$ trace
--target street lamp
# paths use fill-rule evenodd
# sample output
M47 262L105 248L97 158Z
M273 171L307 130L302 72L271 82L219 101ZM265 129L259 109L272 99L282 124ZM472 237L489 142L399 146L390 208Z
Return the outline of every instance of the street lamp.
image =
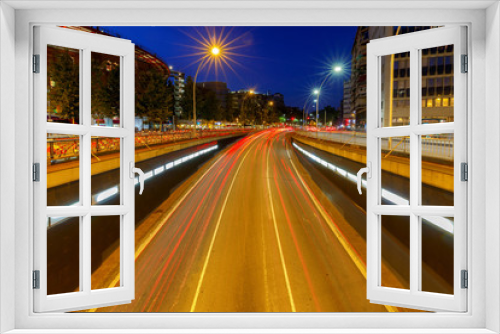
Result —
M319 117L319 100L320 94L322 87L328 78L332 73L338 73L342 72L342 67L338 65L336 65L332 68L332 72L330 72L326 75L319 88L314 90L313 94L317 95L316 104L316 127L318 127Z
M255 93L256 92L252 89L251 89L247 91L247 92L243 98L243 99L240 106L240 114L243 115L244 105L246 99ZM243 119L243 123L245 120L246 119Z
M202 58L195 74L193 82L193 122L194 126L193 131L194 136L196 136L197 117L196 116L196 84L198 75L201 68L210 61L212 60L212 62L216 58L221 56L221 51L222 53L221 47L216 45L211 45L213 46L209 46L205 56Z
M211 51L212 55L216 56L219 55L220 51L221 50L217 47L215 46L213 47L212 47Z

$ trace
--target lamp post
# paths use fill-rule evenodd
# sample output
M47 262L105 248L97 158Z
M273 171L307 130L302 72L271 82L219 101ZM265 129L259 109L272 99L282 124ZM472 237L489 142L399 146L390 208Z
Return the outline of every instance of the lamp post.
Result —
M323 80L321 84L317 90L316 88L313 92L313 94L317 95L316 102L316 127L318 127L319 117L319 99L322 87L328 78L332 73L328 73ZM333 73L339 73L342 71L342 67L337 65L332 68ZM326 114L325 116L325 124L326 122Z
M267 124L269 124L269 119L270 115L274 110L274 103L273 101L269 101L268 104L267 120ZM263 122L261 119L261 121L263 127Z
M303 129L305 125L305 109L307 104L311 97L311 95L309 95L304 104L303 109L303 120L302 118L303 122L302 122L303 124Z
M251 90L248 90L243 99L241 103L240 110L240 114L243 115L244 105L245 100L250 96L254 94L254 90L253 89L249 89ZM243 122L245 122L245 119L243 119Z
M197 116L196 113L196 88L197 78L200 70L206 63L211 58L219 57L221 53L221 49L217 46L211 46L207 51L207 55L203 57L198 67L194 77L193 84L193 126L194 124L193 132L193 136L196 137Z

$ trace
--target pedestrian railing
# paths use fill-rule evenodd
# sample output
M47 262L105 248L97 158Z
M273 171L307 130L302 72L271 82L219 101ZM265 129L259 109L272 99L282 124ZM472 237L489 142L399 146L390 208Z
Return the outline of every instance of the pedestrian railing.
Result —
M366 147L366 133L362 132L348 131L337 131L333 132L325 131L296 131L301 136L342 144L342 148L353 145ZM428 138L422 137L421 142L421 147L422 157L433 158L448 161L453 161L454 157L454 142L453 137L437 138ZM389 156L395 152L405 155L409 155L410 149L410 141L409 137L397 138L382 138L381 143L382 153L384 157Z
M198 138L220 137L249 132L249 130L239 129L231 129L229 130L221 130L199 131L195 133L191 131L159 132L138 132L135 136L135 147L153 149L152 146L173 143ZM79 155L80 147L80 140L78 136L58 135L54 135L47 139L47 163L50 164L58 162L69 161L77 159ZM99 160L99 157L106 154L119 152L120 148L120 138L98 137L91 137L91 151L92 155Z

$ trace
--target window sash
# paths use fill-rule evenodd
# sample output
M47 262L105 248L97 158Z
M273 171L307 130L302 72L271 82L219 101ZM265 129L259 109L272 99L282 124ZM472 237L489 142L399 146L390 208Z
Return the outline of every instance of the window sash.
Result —
M467 269L467 184L460 181L460 163L467 162L466 87L466 76L455 70L455 91L459 100L454 109L455 123L421 124L421 50L451 44L455 45L455 63L460 63L460 55L466 53L464 40L465 34L465 27L450 27L433 29L420 32L380 39L370 42L367 47L368 67L368 86L377 88L369 90L367 104L368 108L367 117L367 161L372 165L371 176L367 182L367 296L373 302L418 309L456 311L463 312L467 310L467 289L461 289L461 269ZM424 213L431 215L449 214L452 209L417 205L421 180L421 149L419 136L427 134L441 134L454 133L455 140L454 171L454 188L455 206L453 210L454 224L454 295L437 294L420 291L422 265L420 256L421 244L419 217ZM380 92L381 77L380 72L382 56L409 51L411 64L410 125L395 127L382 127L379 107L381 99ZM381 287L381 213L410 216L410 290L405 290ZM379 204L381 188L380 182L381 158L380 138L397 137L410 137L410 205L388 208Z
M66 311L91 308L100 305L106 305L127 302L134 298L134 236L135 230L134 206L135 186L133 178L129 177L131 167L129 162L134 162L135 141L134 114L134 45L129 41L85 33L62 28L35 27L34 46L34 53L40 55L40 73L33 74L34 86L34 162L40 163L40 182L34 183L34 257L33 270L40 270L40 289L33 289L35 312ZM47 45L52 45L80 50L80 124L60 124L47 122ZM47 229L45 221L49 217L79 217L80 222L79 235L79 249L80 291L61 294L47 295ZM48 133L80 135L80 206L47 207L47 166L46 143ZM120 56L120 107L120 128L104 128L91 125L91 52L96 52ZM93 215L100 216L113 215L120 216L120 287L97 290L91 290L91 219ZM123 144L120 155L120 183L121 206L91 206L91 136L107 136L119 138Z
M298 315L214 314L209 317L204 314L157 314L153 315L101 314L97 317L88 318L82 314L32 314L31 288L29 280L33 249L30 245L32 232L31 222L33 213L29 210L32 194L31 183L26 176L30 174L31 160L29 155L16 155L16 183L19 200L16 200L16 245L12 244L10 255L2 254L2 259L8 260L15 251L16 268L15 273L17 281L23 284L16 284L16 328L68 328L67 333L73 328L140 328L193 328L193 324L200 328L255 328L256 323L267 328L278 327L323 328L359 328L360 323L368 332L370 328L390 327L395 328L421 328L422 333L427 332L427 328L471 328L470 332L485 330L485 297L482 277L470 281L471 307L467 313L459 313L379 314L330 314ZM15 80L19 91L15 98L4 95L1 101L13 101L17 117L31 120L27 124L16 124L16 151L21 152L32 151L32 145L23 138L31 131L32 99L30 86L32 82L29 73L31 32L29 28L32 23L52 24L56 22L69 25L78 25L84 22L99 26L122 24L129 25L150 25L153 20L158 25L173 25L206 22L207 9L197 8L127 10L116 6L102 17L102 10L97 8L56 10L38 10L47 6L41 0L31 10L17 11L16 76L2 72L3 79L11 82ZM486 20L484 10L444 9L407 9L379 10L375 16L372 9L359 9L355 11L337 9L333 12L307 4L310 12L319 15L326 14L324 23L342 25L364 22L374 25L396 25L403 21L413 25L444 25L469 22L471 41L468 49L475 54L484 54L484 39L494 31L485 31L481 28ZM484 227L490 223L481 212L484 199L481 184L482 168L472 168L470 178L479 181L472 201L470 214L473 219L475 233L470 234L474 247L469 246L472 255L469 261L475 269L475 277L484 276L485 262L492 266L497 259L495 255L484 252ZM310 16L303 13L301 9L287 9L287 15L283 16L281 9L265 9L269 15L262 15L264 9L255 3L252 11L229 8L218 10L219 15L227 14L230 20L215 18L216 23L222 25L237 22L254 22L261 25L282 24L311 25ZM485 78L481 75L469 76L468 82L474 85L468 93L472 113L485 111L486 115L495 115L494 108L484 109ZM484 165L482 137L483 129L481 122L469 123L469 127L480 137L471 141L472 164ZM469 66L483 66L485 58L471 57ZM496 71L486 71L486 77L496 82ZM12 147L4 140L1 151L6 152ZM486 40L488 46L496 43L494 37ZM486 147L494 147L494 143L486 141ZM492 299L486 299L487 304L492 306ZM11 122L10 113L4 120ZM498 244L498 238L490 235L495 240L494 244ZM14 53L12 59L11 68L14 68ZM470 8L480 8L479 4ZM357 324L353 325L353 315ZM493 190L491 183L488 189Z

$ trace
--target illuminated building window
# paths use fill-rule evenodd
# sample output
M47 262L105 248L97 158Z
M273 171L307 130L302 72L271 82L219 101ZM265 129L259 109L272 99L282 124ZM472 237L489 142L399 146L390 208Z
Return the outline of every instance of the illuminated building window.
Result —
M422 99L422 108L425 108L426 106L426 100L424 99Z
M427 106L428 108L433 107L433 100L432 99L428 99L427 102Z
M441 98L436 98L435 101L435 107L441 107Z
M454 105L454 97L451 97L450 104L451 107L455 106Z
M449 98L443 98L442 105L444 107L449 107Z

